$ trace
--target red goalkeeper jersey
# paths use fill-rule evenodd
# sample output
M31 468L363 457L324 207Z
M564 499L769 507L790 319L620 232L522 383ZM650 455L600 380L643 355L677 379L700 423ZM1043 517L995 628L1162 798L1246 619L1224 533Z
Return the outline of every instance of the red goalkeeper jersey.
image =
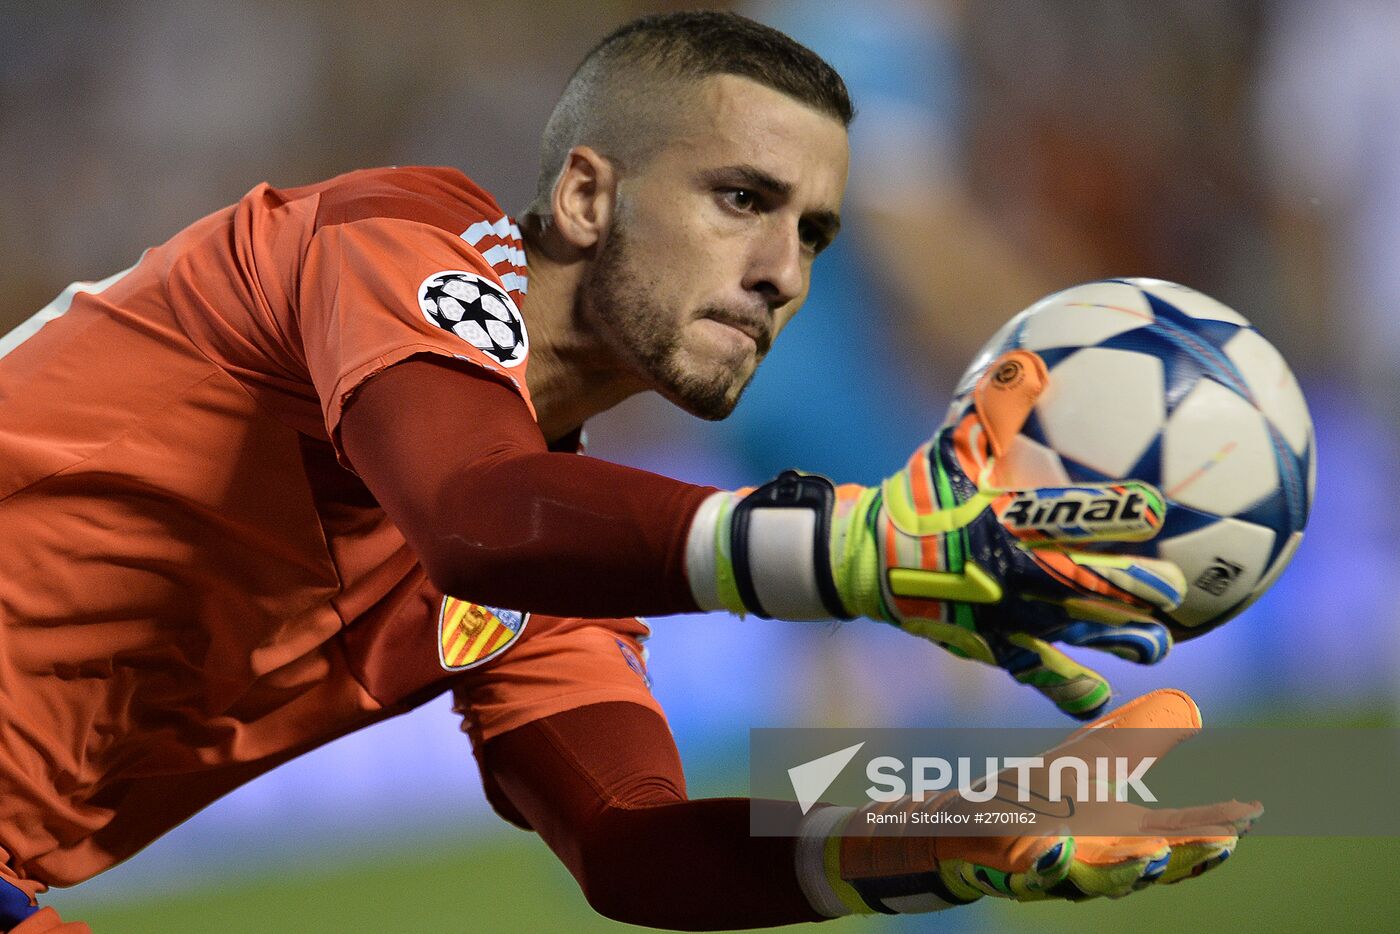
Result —
M28 890L80 881L114 864L240 783L313 746L411 707L457 683L470 729L488 734L593 699L649 700L635 656L641 623L539 619L447 601L431 586L398 530L338 455L338 426L345 403L375 372L414 355L436 355L471 365L525 398L529 342L518 307L527 276L517 229L490 197L454 169L364 170L311 186L281 191L264 185L148 252L126 273L64 297L0 344L0 577L0 870ZM461 680L494 656L492 680Z

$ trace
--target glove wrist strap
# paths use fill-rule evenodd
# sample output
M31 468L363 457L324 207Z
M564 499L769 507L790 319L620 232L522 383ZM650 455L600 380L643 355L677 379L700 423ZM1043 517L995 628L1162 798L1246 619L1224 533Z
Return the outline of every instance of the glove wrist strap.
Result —
M704 609L725 608L762 617L796 620L845 619L853 618L841 601L832 570L831 527L836 492L829 479L787 471L736 502L734 494L717 494L704 502L692 523L687 550L689 579L696 602Z

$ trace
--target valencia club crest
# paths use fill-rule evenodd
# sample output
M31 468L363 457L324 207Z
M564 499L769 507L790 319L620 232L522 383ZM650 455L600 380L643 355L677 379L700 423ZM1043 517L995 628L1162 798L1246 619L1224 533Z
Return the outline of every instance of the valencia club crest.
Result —
M442 603L439 618L439 654L442 667L449 671L466 670L484 663L502 653L519 638L529 619L528 613L479 605L447 596Z

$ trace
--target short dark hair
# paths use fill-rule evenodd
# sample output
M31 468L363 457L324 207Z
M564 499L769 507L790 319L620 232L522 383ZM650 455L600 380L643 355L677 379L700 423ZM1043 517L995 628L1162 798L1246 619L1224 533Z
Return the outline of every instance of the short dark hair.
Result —
M772 88L848 126L855 114L844 80L824 59L782 32L735 13L716 11L694 11L646 15L623 25L600 41L585 57L569 81L546 126L541 147L541 168L534 207L543 213L569 150L579 144L595 145L602 153L623 163L639 161L654 143L638 125L646 112L665 108L666 100L662 85L692 82L714 75L737 75Z

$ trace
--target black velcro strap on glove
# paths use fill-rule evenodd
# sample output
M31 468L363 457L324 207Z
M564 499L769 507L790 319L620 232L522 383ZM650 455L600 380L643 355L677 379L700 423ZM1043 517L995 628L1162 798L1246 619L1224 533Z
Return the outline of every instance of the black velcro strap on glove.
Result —
M834 484L827 478L788 470L749 494L734 507L730 527L731 558L736 588L746 608L762 618L816 619L852 619L840 600L831 568L830 541L832 515L836 499Z

